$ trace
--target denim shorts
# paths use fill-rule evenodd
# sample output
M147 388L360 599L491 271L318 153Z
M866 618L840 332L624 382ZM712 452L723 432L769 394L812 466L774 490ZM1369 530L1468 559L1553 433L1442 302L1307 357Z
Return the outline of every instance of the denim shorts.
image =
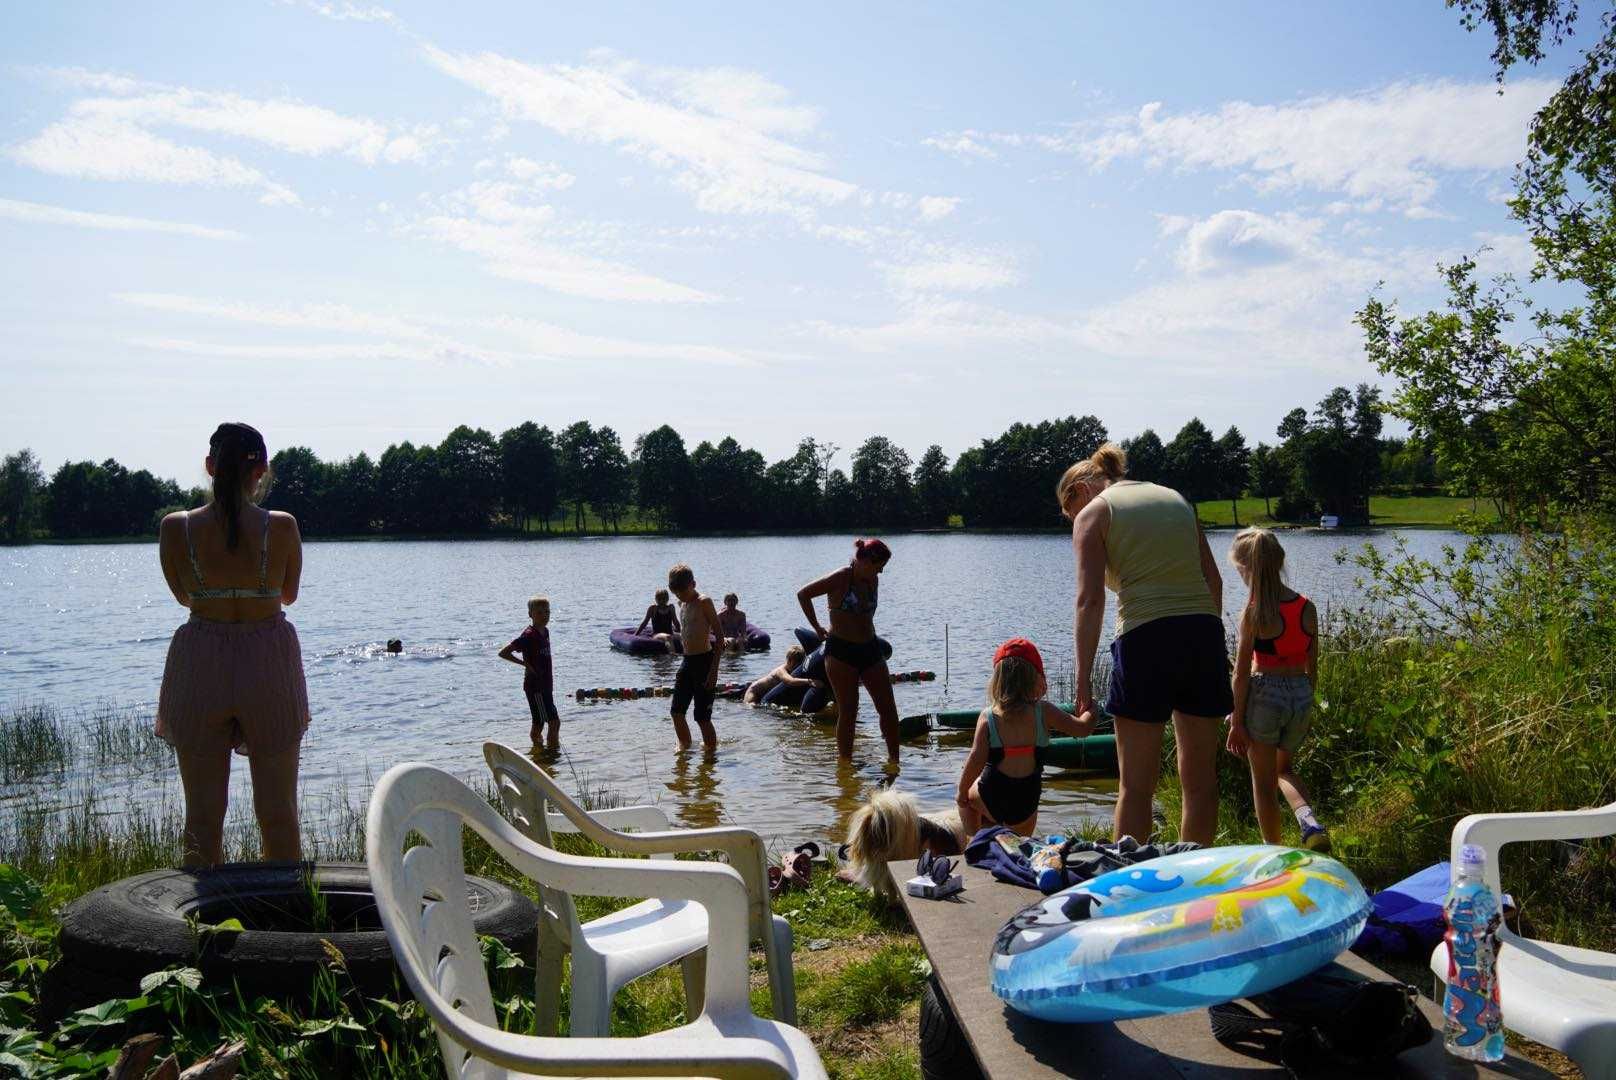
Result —
M1245 715L1245 727L1253 740L1290 752L1298 748L1310 728L1314 688L1306 675L1269 675L1258 673L1252 678Z

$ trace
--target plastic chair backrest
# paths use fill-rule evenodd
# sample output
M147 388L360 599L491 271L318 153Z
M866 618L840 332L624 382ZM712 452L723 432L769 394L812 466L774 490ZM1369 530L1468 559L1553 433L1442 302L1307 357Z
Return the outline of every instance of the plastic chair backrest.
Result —
M547 848L554 848L554 840L541 787L530 782L518 762L542 773L537 766L501 746L497 755L488 743L485 747L485 757L493 774L496 789L504 806L519 830L531 840ZM541 883L539 887L541 902L547 915L558 924L558 932L566 942L574 942L581 933L576 907L570 895L564 891L547 887Z
M470 804L487 805L466 788L469 802L448 787L412 777L418 782L391 789L396 801L416 804L405 816L382 815L386 824L374 843L382 858L371 865L372 887L385 923L390 920L403 931L395 942L395 959L418 1000L428 986L452 1008L481 1024L499 1027L466 890L462 836L463 819ZM492 1080L506 1073L471 1053L435 1024L441 1052L450 1077L465 1080ZM459 803L456 807L432 806L432 802ZM443 773L443 779L459 784Z

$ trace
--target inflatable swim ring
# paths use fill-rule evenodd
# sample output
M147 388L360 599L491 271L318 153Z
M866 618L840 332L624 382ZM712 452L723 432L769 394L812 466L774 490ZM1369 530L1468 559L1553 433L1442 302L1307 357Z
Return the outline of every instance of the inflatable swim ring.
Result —
M669 642L660 641L651 633L638 634L635 627L620 627L609 631L609 642L613 648L633 654L668 655L670 643L674 654L682 654L682 647L678 636L674 635ZM745 651L752 652L768 651L771 646L770 634L748 621L745 632Z
M1365 925L1371 905L1358 879L1337 861L1317 854L1274 845L1211 848L1167 856L1110 872L1024 908L999 931L990 954L992 991L1020 1012L1049 1021L1084 1022L1132 1018L1201 1008L1273 989L1318 969L1351 945Z

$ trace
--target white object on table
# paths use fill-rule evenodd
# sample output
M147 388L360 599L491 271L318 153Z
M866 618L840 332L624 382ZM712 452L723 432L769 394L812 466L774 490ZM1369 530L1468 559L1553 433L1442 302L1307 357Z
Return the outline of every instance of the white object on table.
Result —
M952 874L941 886L928 875L918 875L910 879L906 884L908 895L929 899L942 899L959 892L963 890L963 880L961 874Z

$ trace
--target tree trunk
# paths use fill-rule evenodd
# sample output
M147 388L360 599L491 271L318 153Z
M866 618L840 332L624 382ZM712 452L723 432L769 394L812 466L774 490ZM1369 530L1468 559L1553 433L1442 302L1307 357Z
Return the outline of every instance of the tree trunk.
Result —
M1238 498L1231 498L1231 505L1233 516L1233 524L1237 529L1240 525L1238 514Z
M1265 504L1265 514L1271 521L1272 517L1272 511L1270 497L1267 493L1264 494Z

